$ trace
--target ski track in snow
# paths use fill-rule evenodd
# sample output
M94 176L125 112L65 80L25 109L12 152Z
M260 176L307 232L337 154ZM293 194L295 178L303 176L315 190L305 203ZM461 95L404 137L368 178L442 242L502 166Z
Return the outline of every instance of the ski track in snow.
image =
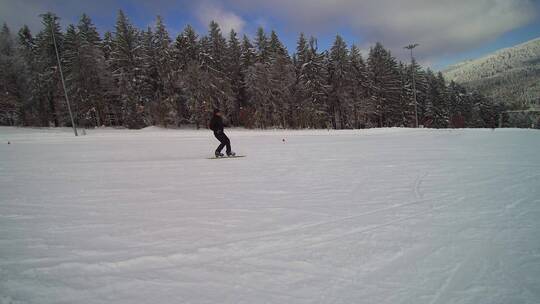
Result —
M87 136L73 137L69 129L1 128L0 133L0 303L389 303L540 303L540 173L540 131L515 129L477 130L382 129L339 131L318 130L290 131L283 130L251 131L236 129L228 131L235 152L249 156L232 162L207 160L217 143L208 131L147 129L137 131L105 129L89 130Z

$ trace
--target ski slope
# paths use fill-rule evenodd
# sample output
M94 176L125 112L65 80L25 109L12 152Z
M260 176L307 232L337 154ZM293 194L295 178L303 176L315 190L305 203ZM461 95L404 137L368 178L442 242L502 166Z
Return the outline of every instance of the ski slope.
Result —
M515 129L477 130L381 129L346 131L228 131L234 150L246 158L209 160L217 143L209 131L146 129L138 131L104 129L87 131L88 135L75 138L69 129L23 129L0 127L0 303L15 303L389 303L433 304L438 303L540 303L540 131Z

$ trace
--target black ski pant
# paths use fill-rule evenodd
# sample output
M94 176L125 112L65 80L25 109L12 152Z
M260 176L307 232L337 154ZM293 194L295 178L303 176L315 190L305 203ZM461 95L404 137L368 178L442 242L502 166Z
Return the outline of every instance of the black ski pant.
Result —
M229 138L221 131L222 132L214 132L214 136L220 141L220 144L216 150L217 153L221 153L222 149L226 146L226 153L229 155L231 152L231 147Z

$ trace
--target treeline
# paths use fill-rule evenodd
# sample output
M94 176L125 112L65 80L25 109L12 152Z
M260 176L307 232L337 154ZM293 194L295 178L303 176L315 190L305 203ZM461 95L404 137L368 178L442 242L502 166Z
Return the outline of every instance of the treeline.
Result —
M412 81L414 75L417 93L417 108L419 124L437 128L454 127L492 127L503 108L453 82L447 84L442 75L421 67L414 61L410 64L399 62L379 42L370 49L365 59L356 45L349 46L338 34L330 50L319 50L316 39L300 34L295 52L292 57L274 31L268 33L260 27L253 40L232 31L225 38L217 23L211 22L207 35L199 36L189 24L173 41L159 15L154 28L138 29L133 26L123 12L119 11L114 31L100 36L88 15L83 15L77 25L69 25L64 33L53 13L42 14L43 29L34 36L26 25L14 35L4 23L0 36L0 124L27 126L71 126L64 96L53 41L53 32L57 43L76 124L83 127L110 126L137 128L153 125L175 127L183 125L206 127L211 109L218 107L225 113L232 125L259 128L355 128L400 126L411 127L415 125L415 110Z

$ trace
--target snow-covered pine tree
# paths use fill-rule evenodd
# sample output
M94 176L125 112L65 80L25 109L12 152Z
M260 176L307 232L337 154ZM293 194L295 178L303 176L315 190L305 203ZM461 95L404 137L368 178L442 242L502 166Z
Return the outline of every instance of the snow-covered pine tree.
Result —
M402 115L396 107L399 103L401 92L401 81L396 61L386 49L380 43L376 43L370 50L367 62L368 68L369 93L372 111L371 120L369 124L380 127L393 126L395 122L399 120Z
M314 37L308 43L305 36L301 34L292 60L274 30L267 36L262 27L257 30L254 47L244 34L241 44L233 30L227 40L222 36L218 24L212 21L208 34L199 40L194 30L189 25L178 37L173 47L162 19L158 17L155 30L138 31L129 22L123 13L119 13L114 35L107 31L102 42L88 15L83 15L77 27L69 26L65 38L61 32L56 17L51 12L43 15L44 28L34 40L27 26L21 29L14 56L9 42L5 43L9 29L4 25L0 39L0 76L4 90L8 92L0 101L5 112L7 99L11 106L15 95L19 103L12 115L3 115L0 123L13 124L15 115L20 123L26 125L66 125L71 122L67 119L51 32L55 32L73 100L75 111L81 120L90 119L92 125L113 124L135 128L150 124L166 124L170 121L177 125L188 122L205 125L212 107L218 106L228 113L234 125L266 127L272 126L293 127L329 127L411 126L414 118L414 104L412 100L412 75L416 82L419 122L433 127L458 126L493 126L493 118L504 109L475 92L471 93L455 83L445 84L443 77L424 70L415 62L408 66L400 64L379 43L371 49L366 65L357 47L353 45L349 51L343 39L337 38L330 52L319 52ZM145 110L151 119L143 121ZM10 77L15 69L17 77Z
M149 58L155 74L154 84L154 97L150 104L150 111L152 119L155 124L166 126L171 123L174 123L175 119L170 117L170 113L174 113L175 105L178 98L175 91L173 61L173 50L171 46L171 39L161 17L157 15L155 30L151 40L152 53Z
M241 48L241 52L240 65L242 77L242 81L240 85L241 107L239 115L239 120L240 124L246 127L252 127L254 124L254 116L255 110L249 96L247 78L249 70L254 64L256 60L256 51L253 45L248 37L244 34L242 39Z
M241 62L242 52L240 42L237 37L237 33L232 29L229 34L226 64L227 64L226 73L231 83L232 97L232 108L229 114L230 121L232 125L239 126L239 122L241 105L243 104L244 94L242 91L244 79Z
M497 127L498 123L499 115L505 110L505 106L502 104L497 104L490 100L488 98L477 91L473 91L470 95L470 101L472 110L470 116L466 116L466 121L467 125L471 127L482 128L493 128ZM529 127L529 125L527 124L521 127Z
M83 14L76 28L72 25L69 25L65 36L64 46L65 50L63 58L65 67L66 83L72 97L71 100L74 110L74 114L77 124L87 127L94 126L99 126L105 123L106 94L109 89L106 83L111 81L106 70L105 60L99 35L91 20L87 15Z
M295 79L294 67L285 47L279 39L276 32L272 30L269 44L270 56L270 68L269 66L271 94L270 103L271 119L270 124L274 126L279 126L283 128L291 127L293 123L291 119L292 114L293 96L293 90Z
M207 126L209 118L207 113L212 110L213 105L211 101L212 99L211 90L208 89L208 84L212 81L207 70L203 68L196 62L190 62L187 66L183 73L181 80L182 90L183 90L182 97L185 101L185 103L189 117L188 122L194 124L197 128Z
M118 94L122 104L122 114L121 118L123 125L129 128L140 128L144 126L143 116L142 99L140 90L144 80L142 73L142 68L141 39L136 29L132 26L121 9L118 14L110 57L110 66L113 72L113 76L118 85Z
M428 107L425 116L426 114L423 124L428 127L442 128L447 126L448 122L448 114L446 92L446 86L444 78L436 76L429 68L426 73L427 88L426 97Z
M27 63L32 62L35 58L35 41L28 26L24 25L18 32L18 49L20 54Z
M291 60L284 46L279 39L276 32L272 31L270 39L268 39L263 29L259 27L255 41L256 49L255 63L248 69L246 77L247 92L251 103L254 109L254 121L255 125L263 128L271 126L275 126L288 127L292 125L291 116L293 89L295 79L294 70ZM248 46L243 48L249 50ZM247 54L251 54L250 50Z
M24 89L21 85L23 84L20 73L23 72L24 67L22 66L23 62L18 55L16 43L14 38L8 26L4 23L0 32L0 92L3 92L0 95L0 125L14 125L19 123L23 99L22 98L22 90Z
M102 51L105 69L100 78L102 78L102 85L106 88L103 115L104 120L101 124L113 126L117 126L121 124L122 110L122 102L120 96L120 91L117 82L113 76L113 65L114 63L111 57L114 46L114 39L113 34L109 31L104 33L100 48Z
M113 90L112 75L108 70L101 40L96 28L89 16L83 14L77 26L80 42L80 48L79 53L81 60L83 71L83 82L81 85L83 94L82 97L83 109L82 109L86 124L90 126L99 126L107 124L106 114L110 111L106 107Z
M20 110L21 123L25 126L39 126L39 104L35 94L34 93L38 92L39 82L36 60L36 48L35 41L28 26L24 25L19 31L17 36L18 48L18 53L22 61L21 68L18 72L21 78L21 98L22 100Z
M235 107L234 102L235 98L230 79L226 70L229 65L227 62L228 56L228 50L226 40L223 36L219 25L213 20L209 26L209 31L207 36L202 39L203 56L201 62L201 66L204 72L208 74L208 81L206 90L209 98L207 102L213 106L221 109L227 117L233 112ZM211 108L205 110L210 113Z
M401 118L395 122L398 124L395 126L404 127L415 127L415 114L414 101L410 68L401 61L398 66L398 70L400 75L400 92L399 105L401 114Z
M301 32L297 41L296 51L293 57L293 62L295 70L294 98L294 102L291 111L291 118L294 122L294 126L297 127L303 128L307 127L309 120L306 109L309 95L302 80L302 76L306 62L308 61L308 53L309 51L307 41L303 32Z
M59 70L53 38L53 32L61 59L63 52L63 45L64 35L61 33L58 19L55 14L49 12L42 15L42 20L43 28L36 37L36 61L38 81L37 90L33 93L35 98L38 100L41 126L48 126L51 124L56 127L61 126L64 121L70 120L61 116L67 116L67 114L62 89Z
M272 89L270 85L270 80L269 65L263 63L257 62L249 67L246 76L245 84L246 86L246 92L248 97L249 103L253 110L252 116L252 125L259 128L266 128L271 126L270 120L271 112L270 105L271 103Z
M189 63L199 60L201 51L201 47L199 42L199 38L197 34L191 25L187 25L183 31L183 32L178 35L174 44L173 56L176 63L175 70L180 71L185 69Z
M270 57L269 42L263 28L259 26L255 41L256 52L255 63L249 67L246 76L246 83L248 99L254 110L253 117L253 122L256 127L264 128L272 126L271 118L272 114L271 103L272 105L272 88L270 84Z
M349 68L350 64L348 51L346 43L340 35L337 35L329 55L328 73L330 90L328 96L329 108L332 124L335 129L341 129L349 127L350 105L350 81Z
M431 123L433 115L433 105L431 101L428 97L428 90L429 90L426 71L419 65L417 61L413 58L411 63L408 68L409 75L408 76L408 81L412 82L412 78L414 75L414 87L416 90L417 111L418 117L418 124L427 126ZM411 105L414 109L414 93L411 89ZM412 84L410 88L413 88Z
M468 115L467 113L470 113L472 109L466 89L462 86L458 84L453 81L451 81L447 88L448 92L449 104L449 108L450 126L454 128L461 128L465 126L465 120Z
M247 35L243 35L241 47L241 67L243 72L245 73L249 67L253 65L255 63L256 59L256 51L253 45Z
M226 40L223 36L220 28L217 22L211 20L209 27L208 36L205 37L203 45L202 45L205 56L202 61L209 67L217 71L222 72L225 70L227 50L227 45Z
M308 42L306 38L304 33L302 32L299 36L297 43L295 57L296 58L295 63L295 69L297 74L300 75L303 66L308 60L309 53Z
M263 27L258 27L255 39L256 53L256 62L259 63L268 63L270 57L269 40L265 32Z
M328 56L326 52L320 53L318 49L317 41L314 37L310 37L309 43L305 52L305 61L301 66L298 77L299 81L297 87L297 95L302 98L299 104L299 120L298 125L302 128L323 128L327 127L330 120L328 112L328 94L329 90L328 79ZM302 50L302 43L300 38L300 47Z
M188 71L193 73L199 75L200 66L199 59L201 56L201 45L197 34L191 25L187 25L181 34L178 35L174 44L173 53L174 62L173 67L173 79L175 91L176 113L177 120L176 123L178 125L191 122L192 112L195 108L195 100L189 86L190 83L197 83L191 81L191 75ZM193 78L197 79L198 77Z
M139 88L141 104L143 106L143 118L145 125L155 125L159 123L155 116L159 95L158 91L162 84L162 82L158 74L156 59L157 59L156 48L154 44L154 33L149 25L145 31L139 32L140 46L140 60L139 65L141 81Z
M85 80L84 79L84 68L80 54L81 46L79 35L74 25L70 24L67 28L64 40L64 48L63 61L66 84L68 91L68 93L71 97L71 103L75 124L80 125L81 117L81 104L84 103L83 99L85 94L84 89Z
M368 105L367 88L368 90L367 71L366 66L359 49L354 43L351 47L349 54L350 69L349 73L351 82L350 87L351 106L352 108L351 112L352 114L350 118L351 127L356 128L361 128L365 126L367 121Z

